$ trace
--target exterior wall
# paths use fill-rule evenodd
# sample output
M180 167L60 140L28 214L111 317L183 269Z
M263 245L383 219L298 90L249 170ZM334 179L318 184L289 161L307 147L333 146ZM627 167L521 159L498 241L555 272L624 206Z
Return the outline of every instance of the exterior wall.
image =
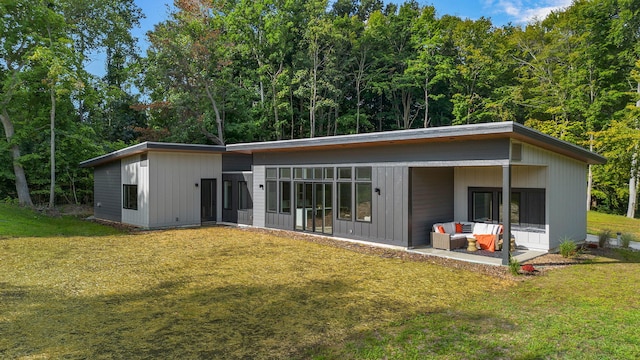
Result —
M99 219L122 222L122 196L121 173L121 164L119 160L94 168L94 216Z
M253 177L251 172L233 172L229 173L223 172L222 177L223 181L231 181L232 187L232 191L230 199L231 201L231 209L222 209L222 221L241 224L252 225L253 223ZM239 181L246 181L249 194L249 208L240 210L238 209L239 205L239 198L238 194L239 190Z
M411 207L410 221L411 237L410 246L416 246L430 244L430 235L431 229L434 223L450 221L454 218L454 172L453 168L413 168L410 170L411 182Z
M542 188L546 189L545 209L546 223L546 231L534 232L519 231L513 228L511 233L515 236L517 245L532 249L547 250L549 247L549 204L550 194L547 177L548 177L548 168L543 166L536 165L534 166L512 166L512 179L511 184L512 188ZM455 184L454 201L455 205L454 220L459 221L468 221L468 187L487 187L502 188L502 167L464 167L462 168L455 168Z
M254 165L292 165L296 166L328 164L327 166L338 164L361 164L372 163L376 164L387 163L394 166L412 164L417 166L421 163L428 163L437 166L452 166L452 161L476 162L502 160L508 159L509 153L509 139L492 139L483 140L418 144L391 144L353 148L346 150L337 149L319 150L308 149L299 151L255 153L253 157Z
M556 249L565 237L582 242L586 237L586 200L587 174L588 168L586 164L546 150L523 144L523 156L522 163L531 164L544 164L548 165L547 208L546 207L549 237L548 249Z
M148 151L150 179L149 228L180 226L200 225L201 221L201 195L200 186L196 187L196 184L200 185L201 179L217 179L216 202L216 221L222 221L222 154L205 154L181 152L170 152Z
M222 171L225 172L251 171L251 167L253 160L252 155L233 153L222 153Z
M136 155L121 159L121 186L127 184L137 185L138 197L137 201L138 209L134 210L122 208L122 222L124 223L146 228L149 227L150 196L149 181L149 161L141 161L141 155Z
M253 225L257 227L265 227L266 203L266 193L264 188L266 183L265 180L265 176L266 166L255 166L254 164L253 169ZM264 186L261 190L260 185Z
M380 188L380 195L374 192L372 196L372 222L366 222L351 220L338 220L336 210L333 216L333 236L401 246L408 246L409 231L408 226L409 209L408 204L409 193L408 182L408 168L401 166L372 166L372 177L371 181L372 189ZM265 174L266 166L254 166L254 225L280 229L293 230L295 225L295 209L289 214L267 213L265 207L265 189L260 189L258 184L266 184ZM333 207L337 210L336 187L336 179L317 181L325 183L332 183ZM341 163L325 164L321 167L332 167L359 166L363 164ZM309 164L296 164L295 167L319 166ZM270 164L269 167L277 167L282 164ZM297 182L305 180L292 180L292 185ZM293 192L291 199L295 199ZM310 183L315 180L306 180ZM291 191L295 191L294 185Z

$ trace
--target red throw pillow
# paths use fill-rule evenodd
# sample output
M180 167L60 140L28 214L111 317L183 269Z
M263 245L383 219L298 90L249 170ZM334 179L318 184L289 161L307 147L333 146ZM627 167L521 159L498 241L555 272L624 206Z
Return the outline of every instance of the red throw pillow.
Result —
M456 223L455 226L455 232L458 233L463 233L463 225L460 223Z
M438 226L437 228L439 233L445 233L444 227L442 226Z

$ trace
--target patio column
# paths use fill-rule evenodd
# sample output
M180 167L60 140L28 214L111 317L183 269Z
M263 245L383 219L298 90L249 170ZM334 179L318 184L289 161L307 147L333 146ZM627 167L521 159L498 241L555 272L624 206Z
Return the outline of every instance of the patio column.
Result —
M503 175L502 194L502 215L504 232L503 233L502 258L502 265L509 265L510 255L510 245L511 225L510 220L511 186L511 164L503 165L502 171Z

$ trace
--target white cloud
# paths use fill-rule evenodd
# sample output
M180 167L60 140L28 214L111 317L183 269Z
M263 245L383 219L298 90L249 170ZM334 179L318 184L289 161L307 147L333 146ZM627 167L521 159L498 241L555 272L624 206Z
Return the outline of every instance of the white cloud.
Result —
M492 9L492 12L505 14L512 18L514 23L527 23L538 19L542 20L553 11L559 10L571 6L572 0L494 0L484 0L485 7Z

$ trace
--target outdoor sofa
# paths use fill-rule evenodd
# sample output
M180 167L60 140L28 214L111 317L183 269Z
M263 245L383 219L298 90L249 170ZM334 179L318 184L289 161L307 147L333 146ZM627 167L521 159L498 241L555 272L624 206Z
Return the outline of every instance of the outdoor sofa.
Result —
M499 242L499 237L503 230L502 225L496 224L465 222L447 222L443 223L434 223L431 238L432 247L438 249L449 250L467 247L467 237L472 236L476 238L478 244L483 249L491 251L495 250L496 246Z

